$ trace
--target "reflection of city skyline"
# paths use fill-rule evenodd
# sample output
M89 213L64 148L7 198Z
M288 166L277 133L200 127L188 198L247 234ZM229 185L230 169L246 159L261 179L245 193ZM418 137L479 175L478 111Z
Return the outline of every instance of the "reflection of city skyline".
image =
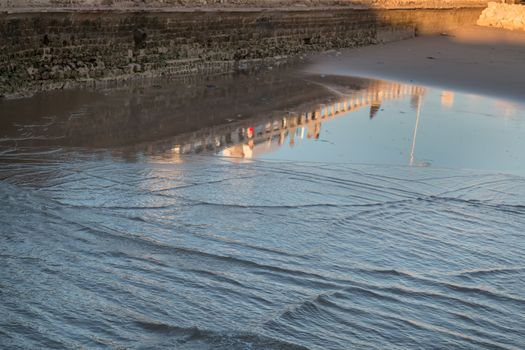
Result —
M289 147L293 147L298 143L306 139L314 140L320 138L322 131L322 123L362 109L366 107L370 108L369 116L373 119L381 108L381 104L385 101L398 99L408 96L417 98L425 93L425 88L416 86L380 81L374 81L367 88L342 94L335 103L321 104L307 111L286 113L282 116L271 117L264 121L254 122L246 122L239 125L212 128L180 137L172 140L171 153L175 155L199 153L204 152L219 154L230 157L251 158L270 152L284 145L287 140Z

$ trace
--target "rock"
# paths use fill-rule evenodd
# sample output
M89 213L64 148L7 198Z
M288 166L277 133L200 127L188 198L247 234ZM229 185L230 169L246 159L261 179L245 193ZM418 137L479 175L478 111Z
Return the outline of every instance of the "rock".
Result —
M480 26L497 27L512 30L525 30L525 6L523 5L490 2L487 8L482 13L476 24Z
M34 77L37 73L38 75L38 69L37 69L33 67L28 67L27 69L27 73L32 77Z

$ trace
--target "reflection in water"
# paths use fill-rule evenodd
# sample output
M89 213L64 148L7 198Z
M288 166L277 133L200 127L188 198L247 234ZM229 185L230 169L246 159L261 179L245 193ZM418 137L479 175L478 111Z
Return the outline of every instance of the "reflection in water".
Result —
M409 348L520 349L525 342L525 176L524 106L515 105L513 114L503 114L501 101L455 93L452 104L442 91L393 83L334 77L307 77L278 73L194 81L161 82L102 91L57 92L25 101L0 101L0 349L95 348L195 349L405 349ZM202 154L258 159L246 161ZM57 105L57 96L66 101Z
M131 160L143 155L163 158L167 161L183 162L183 156L193 154L217 154L229 157L289 160L411 165L525 172L525 155L512 151L525 147L522 134L524 119L522 106L500 100L397 83L336 76L302 76L285 69L251 76L240 75L209 80L155 81L100 91L70 91L40 95L28 101L0 101L4 117L0 121L0 150L5 155L15 156L29 147L74 147L108 149ZM67 100L65 104L54 104L57 98ZM500 123L503 116L508 122Z
M227 156L247 158L257 157L276 149L288 138L291 146L304 139L319 140L323 123L369 106L371 119L377 114L383 101L424 94L424 88L393 83L354 78L332 77L301 77L285 72L260 74L256 78L241 76L219 79L215 81L194 81L182 82L182 86L163 81L153 82L146 86L126 86L101 92L81 91L68 91L37 95L30 101L0 101L0 106L8 118L1 120L4 134L0 140L0 146L6 153L27 147L59 146L78 147L124 147L133 152L144 152L148 154L189 154L206 152L219 153ZM57 98L67 100L67 104L55 104Z
M239 127L223 131L225 135L213 135L217 141L209 150L226 156L283 160L320 161L407 165L421 167L435 166L525 173L525 155L517 150L525 148L524 134L525 118L522 105L458 93L442 92L435 89L392 83L373 82L365 90L341 93L331 104L322 104L312 109L299 112L289 112L278 118L270 118L257 124L248 121ZM184 149L192 153L191 139ZM246 135L249 129L255 130L254 136ZM362 111L363 107L368 107L366 111Z
M352 92L341 96L333 104L322 104L311 110L299 113L288 113L284 116L269 120L257 125L235 129L224 135L211 135L205 139L215 141L206 144L205 148L217 152L222 147L226 147L220 154L227 156L250 158L259 156L272 151L284 144L286 138L289 138L289 146L294 146L305 137L309 139L320 139L322 124L327 121L342 117L366 107L370 107L370 118L374 117L379 110L382 102L394 99L400 99L406 96L418 99L418 109L420 98L425 92L425 88L394 83L376 81L370 84L365 90ZM174 149L189 153L196 149L193 143L188 145L177 145ZM238 143L228 147L228 140L234 140ZM198 139L197 144L200 150L203 141Z
M238 75L213 78L196 78L184 80L159 80L136 82L103 90L58 91L38 95L28 100L16 100L0 101L0 107L3 117L0 121L0 147L5 148L54 146L112 148L154 142L171 137L212 127L236 124L240 121L278 115L285 111L312 106L334 96L323 84L315 83L316 77L308 81L292 72L284 70L264 73L253 76ZM370 83L363 79L343 79L335 77L322 80L326 84L331 84L341 89L359 90L365 88ZM65 103L55 103L64 99Z
M441 104L443 107L452 108L454 104L454 96L455 96L454 92L450 91L443 91L441 95Z
M32 103L14 101L0 102L7 118L3 118L0 144L3 154L15 154L28 147L46 147L67 146L109 148L131 160L142 154L179 162L184 154L218 154L230 157L247 158L292 159L315 161L323 160L350 162L407 164L421 166L436 166L524 171L522 155L511 151L524 146L520 131L523 126L522 108L514 103L397 83L338 77L303 77L288 73L263 73L255 79L245 76L229 77L211 81L190 81L175 85L170 82L152 82L147 86L129 87L103 92L64 92L67 104L57 106L54 102L57 96L37 96ZM504 124L497 122L503 116L509 120ZM363 107L370 122L364 123Z
M410 152L410 159L409 164L410 166L414 166L414 156L416 144L417 136L417 132L419 127L421 108L422 98L421 96L417 96L416 115L416 120L412 137L412 142Z

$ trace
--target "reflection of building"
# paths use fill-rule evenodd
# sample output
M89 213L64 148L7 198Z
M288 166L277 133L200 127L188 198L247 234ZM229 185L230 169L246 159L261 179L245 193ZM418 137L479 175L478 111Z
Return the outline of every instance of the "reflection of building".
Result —
M182 135L170 141L177 144L171 148L173 153L180 154L186 154L206 152L217 153L230 157L251 158L261 154L270 152L284 144L287 138L289 139L288 145L292 147L303 139L316 139L320 138L322 122L342 116L345 113L357 111L364 107L370 107L370 117L376 116L380 109L381 103L387 100L398 99L405 96L412 96L415 102L425 92L425 88L386 82L375 82L365 89L342 95L337 102L329 104L322 104L308 111L295 113L290 112L283 116L270 117L264 121L251 124L249 121L204 130L186 135Z
M514 116L517 110L517 106L514 103L503 100L496 100L495 102L495 106L499 109L503 111L503 116L508 118Z
M441 95L441 105L444 107L450 108L453 106L454 102L454 96L455 96L454 92L448 91L443 91Z
M381 103L379 102L374 101L371 105L369 115L370 119L374 118L377 114L381 107Z

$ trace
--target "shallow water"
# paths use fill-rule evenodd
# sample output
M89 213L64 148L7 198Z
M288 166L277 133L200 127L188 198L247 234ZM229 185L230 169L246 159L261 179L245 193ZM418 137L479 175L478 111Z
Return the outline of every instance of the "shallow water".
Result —
M318 119L308 119L316 110L284 116L286 127L280 127L278 131L266 132L264 123L255 124L254 130L264 130L251 146L245 157L265 159L321 162L385 164L462 169L474 169L525 175L525 117L525 106L514 102L443 90L383 82L351 94L345 94L317 108ZM242 145L250 146L248 138Z
M116 129L120 146L102 146L102 138L93 141L95 149L58 115L47 124L26 119L4 132L0 168L0 348L278 349L419 348L520 349L525 341L525 245L524 106L486 98L384 82L354 83L319 79L315 83L329 90L322 105L297 100L297 107L254 116L225 123L188 129L157 141L153 132L134 143L123 137L134 133ZM104 98L81 102L83 110L89 110ZM156 104L156 113L141 109L150 119L163 118Z

